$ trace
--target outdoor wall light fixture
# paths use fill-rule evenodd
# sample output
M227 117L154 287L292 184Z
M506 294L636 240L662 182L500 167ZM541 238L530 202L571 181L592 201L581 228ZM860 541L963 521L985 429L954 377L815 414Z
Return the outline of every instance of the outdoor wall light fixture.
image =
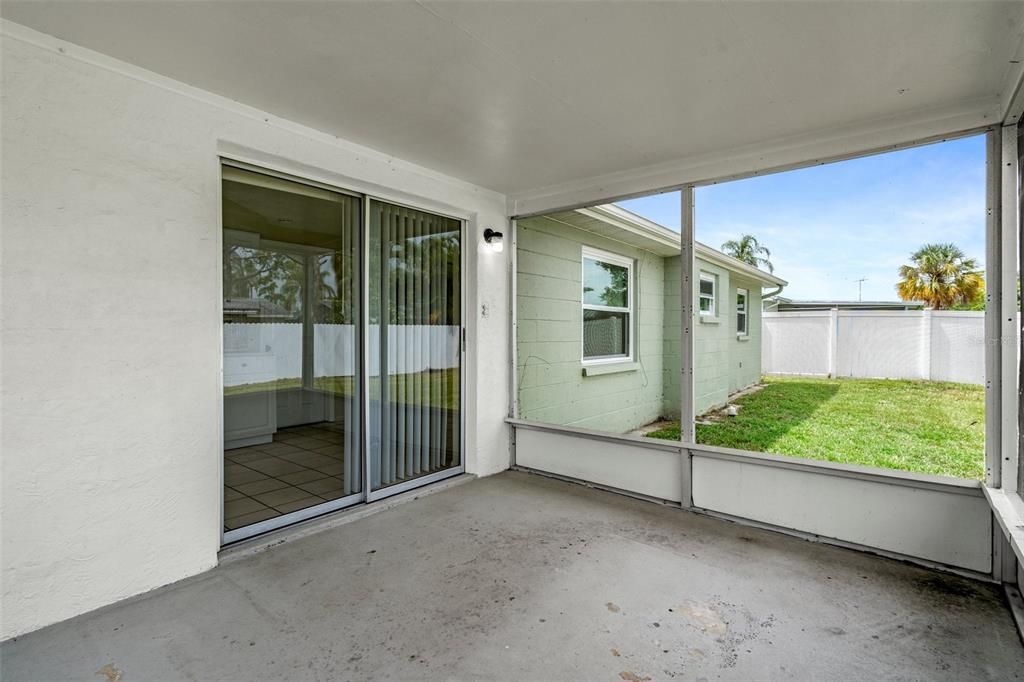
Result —
M486 228L483 234L485 242L490 245L492 252L499 253L503 251L503 233L494 230L490 228Z

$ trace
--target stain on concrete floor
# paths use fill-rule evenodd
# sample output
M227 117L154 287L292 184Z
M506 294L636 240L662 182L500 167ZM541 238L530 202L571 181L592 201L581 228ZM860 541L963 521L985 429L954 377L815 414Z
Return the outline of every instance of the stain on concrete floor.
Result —
M6 643L2 648L4 680L98 680L97 670L116 670L125 682L150 679L287 680L391 679L556 680L818 680L851 679L1024 680L1024 651L1000 594L993 586L847 550L811 543L541 477L509 472L447 490L218 568L197 579Z

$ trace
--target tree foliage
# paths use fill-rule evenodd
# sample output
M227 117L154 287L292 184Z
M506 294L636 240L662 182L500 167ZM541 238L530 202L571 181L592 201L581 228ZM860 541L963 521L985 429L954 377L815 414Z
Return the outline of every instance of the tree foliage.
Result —
M273 307L276 319L301 320L305 301L303 291L306 286L306 267L313 267L313 292L305 296L314 307L314 320L318 323L350 324L354 322L355 269L353 261L354 251L350 250L304 255L300 253L225 244L224 275L224 296L229 299L245 299L262 302L254 321L267 311L266 303Z
M930 243L922 246L910 256L912 263L901 266L899 270L900 282L895 286L902 301L924 301L929 307L939 310L959 307L968 308L977 304L979 297L983 296L985 283L976 259L967 257L964 252L953 243Z
M461 259L461 239L458 231L430 233L400 240L391 244L388 265L389 290L386 297L391 322L398 324L436 325L458 325L461 319L459 287Z
M619 265L596 260L592 262L608 275L608 282L597 294L601 305L613 307L626 307L628 303L628 268ZM585 275L583 289L584 295L597 291L594 287L590 286ZM594 301L588 298L589 303Z
M283 310L297 315L301 309L301 296L304 267L301 257L286 253L235 245L225 245L226 255L224 262L224 294L225 298L256 299L271 302Z
M755 267L767 269L769 273L774 273L774 266L770 261L771 253L769 249L761 244L755 236L750 234L744 234L737 240L729 240L723 243L721 249L726 254Z

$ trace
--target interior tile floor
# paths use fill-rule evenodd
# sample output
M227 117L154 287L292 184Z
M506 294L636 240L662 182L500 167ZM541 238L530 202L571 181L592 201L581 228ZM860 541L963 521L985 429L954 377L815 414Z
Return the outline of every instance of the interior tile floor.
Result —
M508 472L446 489L222 565L194 579L5 643L1 650L4 680L205 680L666 680L1019 680L1024 678L1024 651L1000 590L995 586L849 550L812 543L534 475Z
M345 456L342 426L332 421L319 424L281 429L274 434L273 442L225 451L224 488L224 530L231 530L320 504L359 490L357 482L353 491L346 491L344 485Z

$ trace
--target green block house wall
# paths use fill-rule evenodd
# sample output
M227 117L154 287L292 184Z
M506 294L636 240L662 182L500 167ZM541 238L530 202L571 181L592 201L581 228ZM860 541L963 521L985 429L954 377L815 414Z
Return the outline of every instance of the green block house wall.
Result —
M663 409L664 260L660 256L542 217L520 220L517 226L517 341L518 345L517 364L520 417L529 420L622 433L659 419ZM634 259L634 362L624 361L617 372L584 377L582 355L582 249L584 245Z
M694 347L694 380L695 414L699 415L713 406L724 404L729 396L729 354L731 346L729 319L732 307L727 305L730 300L725 295L730 285L730 272L723 268L698 260L694 276L694 310L698 305L698 275L702 273L717 276L715 316L698 316L698 322L695 326Z
M759 382L761 377L762 329L761 320L762 310L762 283L732 272L730 291L730 323L732 351L729 358L729 395ZM746 337L737 337L737 319L735 311L737 288L745 288L748 292L748 317Z
M761 283L698 258L696 270L719 276L717 308L720 312L714 319L702 318L695 327L695 413L699 415L726 404L729 395L761 381ZM681 360L679 352L681 333L680 314L680 258L665 258L665 286L664 371L663 376L664 416L675 419L680 416L681 387L680 382ZM736 297L738 288L748 289L748 333L746 337L737 337ZM693 306L698 310L698 296L695 288Z
M530 420L624 434L662 418L678 419L680 412L680 340L681 336L680 257L664 257L549 217L522 219L517 224L517 360L519 417ZM695 414L725 405L731 394L760 380L762 282L698 257L695 276L700 272L717 276L716 317L700 317L695 327ZM634 264L634 360L615 365L615 372L586 377L582 357L582 251L584 246L631 258ZM736 289L748 289L748 336L737 337ZM697 310L698 292L695 286L693 305Z
M761 332L760 317L761 284L715 264L698 259L695 278L701 273L717 276L716 299L716 316L699 316L695 329L694 381L695 413L699 415L711 409L725 405L730 395L760 381ZM739 288L746 288L748 292L748 335L741 337L737 335L736 299ZM695 286L694 297L694 309L698 309L698 294Z

